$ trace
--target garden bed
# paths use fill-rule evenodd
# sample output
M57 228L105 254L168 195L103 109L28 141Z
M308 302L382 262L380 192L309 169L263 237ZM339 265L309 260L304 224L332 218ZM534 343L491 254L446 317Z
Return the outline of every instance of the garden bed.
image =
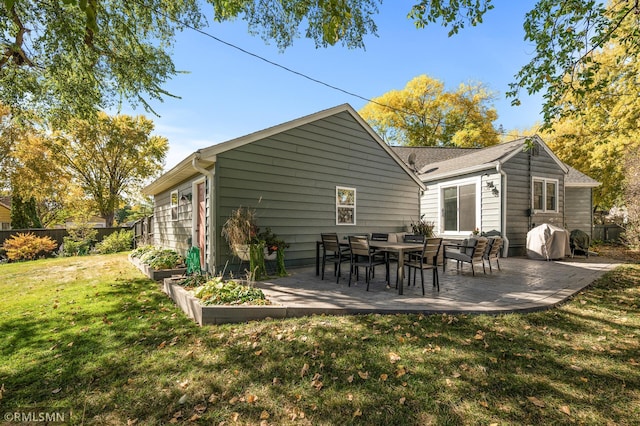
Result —
M163 290L188 316L196 321L199 325L233 323L239 323L254 320L260 320L268 318L284 318L288 315L286 307L274 305L215 305L205 306L201 304L199 299L190 292L180 285L175 283L182 278L165 278L163 282Z
M160 281L166 278L169 278L178 275L184 275L186 271L185 267L176 268L172 269L163 269L157 270L142 262L139 258L129 255L129 261L135 266L142 272L150 278L156 281Z

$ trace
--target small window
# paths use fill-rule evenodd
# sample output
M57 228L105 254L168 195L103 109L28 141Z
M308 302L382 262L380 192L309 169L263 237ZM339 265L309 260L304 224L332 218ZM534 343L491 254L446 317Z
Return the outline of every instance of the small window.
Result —
M356 188L336 187L336 225L356 225Z
M178 206L179 204L178 191L172 191L171 194L170 198L171 210L171 220L176 221L174 220L178 220Z
M532 206L535 211L546 212L556 212L558 207L557 205L558 189L558 181L554 179L533 178L533 183Z

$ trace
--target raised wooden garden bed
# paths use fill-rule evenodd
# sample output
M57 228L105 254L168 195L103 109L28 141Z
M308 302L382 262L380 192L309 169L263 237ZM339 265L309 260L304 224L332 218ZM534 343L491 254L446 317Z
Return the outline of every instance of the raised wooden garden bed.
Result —
M282 306L274 305L240 305L236 306L224 305L203 306L198 299L181 286L175 283L179 278L166 278L163 282L163 290L189 317L193 319L200 325L230 323L238 323L253 320L259 320L269 318L285 318L287 315L287 308Z
M159 270L154 269L143 263L137 258L129 255L129 261L134 265L142 272L150 278L156 281L160 281L166 278L169 278L178 275L184 275L186 271L186 268L165 269Z

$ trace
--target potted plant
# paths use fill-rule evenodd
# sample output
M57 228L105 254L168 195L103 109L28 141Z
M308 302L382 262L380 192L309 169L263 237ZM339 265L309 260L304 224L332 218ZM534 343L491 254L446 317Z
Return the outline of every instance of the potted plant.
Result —
M411 228L413 233L419 235L424 235L425 238L429 238L434 236L434 230L435 226L434 222L428 221L424 219L424 215L422 215L418 221L414 223L411 223Z
M264 242L264 256L266 260L277 260L277 274L280 276L285 276L287 275L284 263L284 250L290 246L283 240L277 237L277 235L272 232L271 228L267 227L265 231L258 234L257 236L258 240Z
M237 209L233 210L230 216L224 224L222 228L222 235L228 243L230 248L234 254L244 261L250 260L250 245L257 234L258 229L255 220L256 212L252 209L241 207Z

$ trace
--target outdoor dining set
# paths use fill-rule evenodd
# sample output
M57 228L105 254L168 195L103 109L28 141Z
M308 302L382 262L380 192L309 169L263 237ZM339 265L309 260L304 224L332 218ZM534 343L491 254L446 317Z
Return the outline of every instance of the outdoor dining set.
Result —
M493 272L491 261L494 260L500 270L499 259L504 240L499 236L475 236L462 240L445 240L440 237L427 237L417 234L395 233L373 233L365 235L350 235L340 238L337 233L323 233L316 246L316 272L324 281L327 264L333 264L333 272L338 284L343 272L343 264L348 265L348 285L360 279L360 270L364 269L364 277L368 290L377 266L385 266L385 281L390 287L390 265L397 263L396 284L398 294L403 295L405 268L407 268L407 285L410 286L413 272L413 284L416 285L417 272L420 271L422 294L425 295L424 282L425 271L432 271L432 282L434 289L440 290L438 268L441 264L445 273L448 260L455 260L458 271L464 263L470 263L472 275L475 276L474 264L481 263L486 275L485 260L491 273Z

